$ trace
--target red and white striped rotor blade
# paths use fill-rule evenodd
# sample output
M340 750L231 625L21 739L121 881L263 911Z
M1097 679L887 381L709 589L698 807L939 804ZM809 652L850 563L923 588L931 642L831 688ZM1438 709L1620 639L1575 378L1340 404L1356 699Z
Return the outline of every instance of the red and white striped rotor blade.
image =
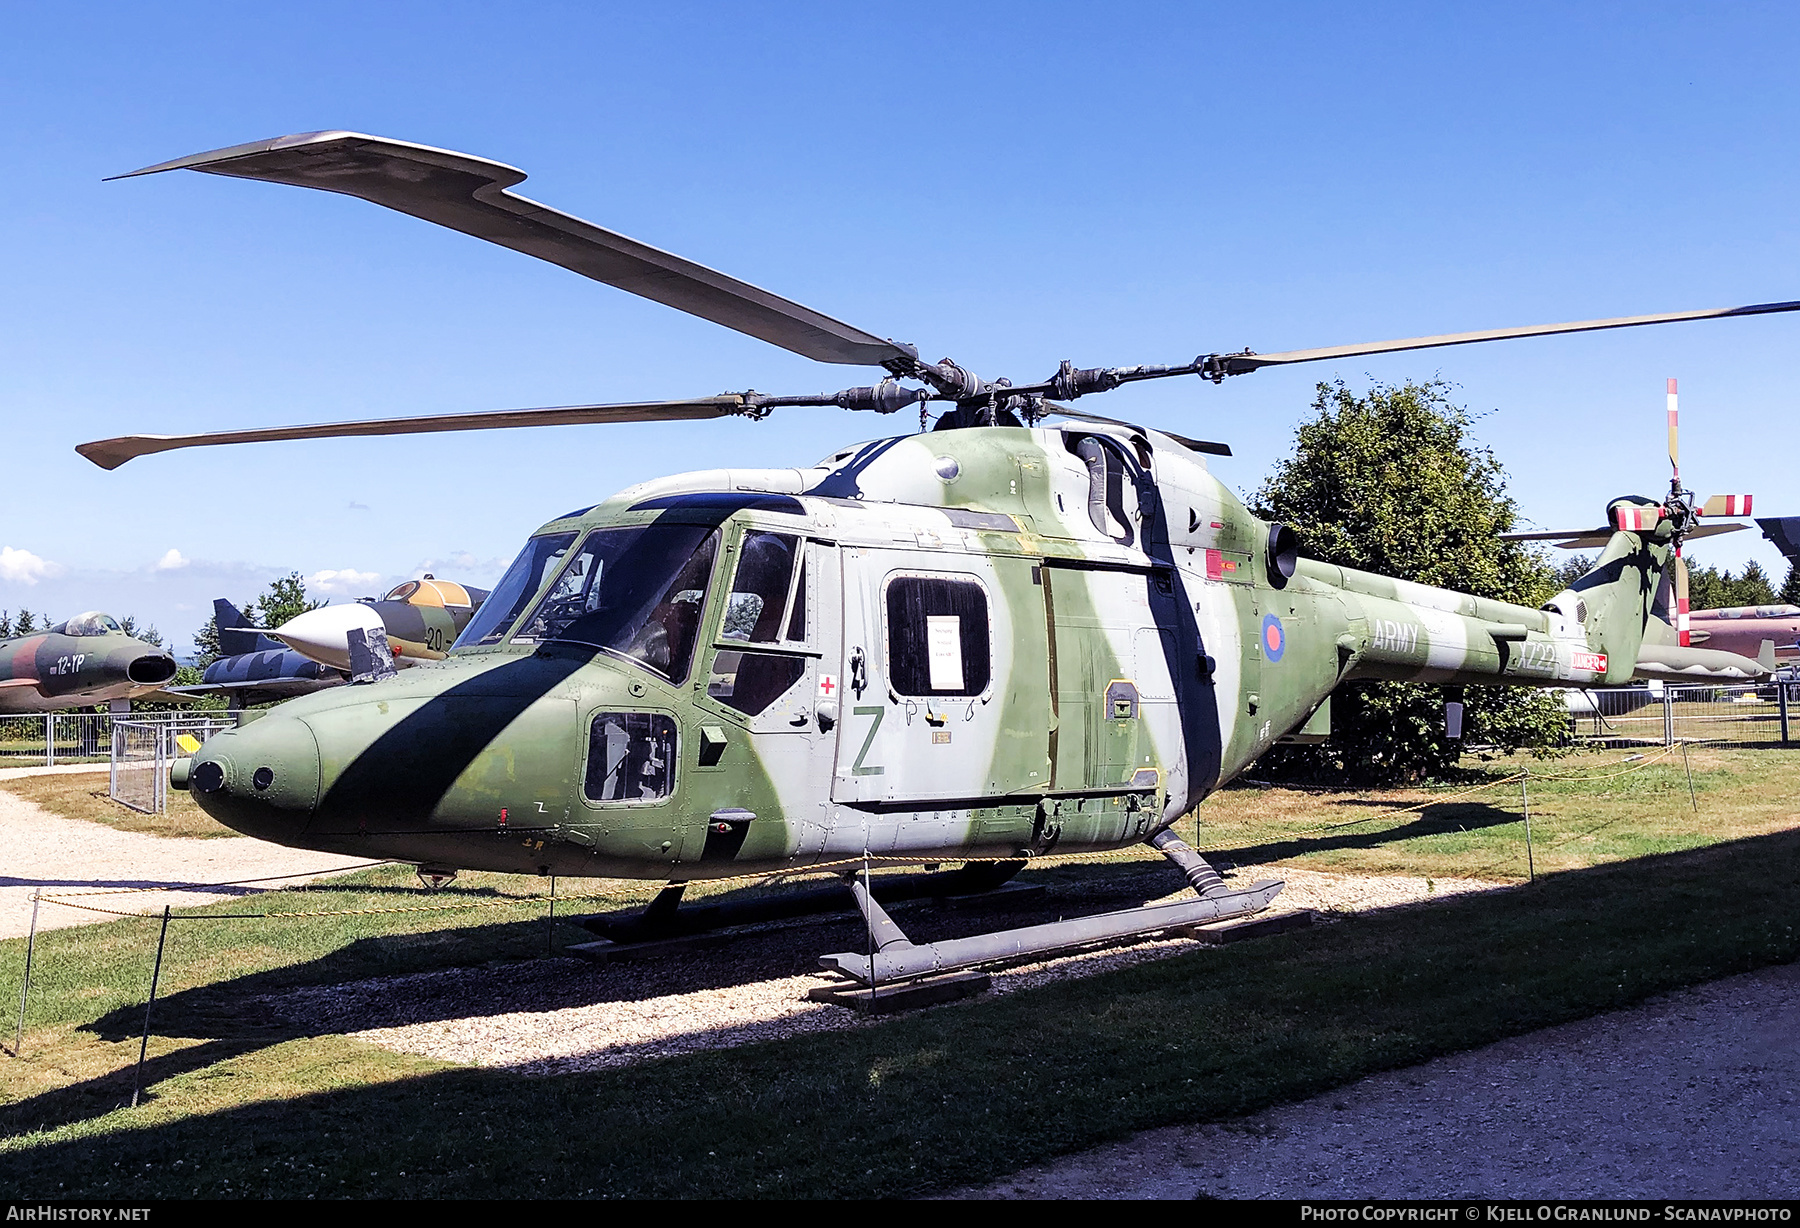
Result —
M1701 515L1707 517L1749 517L1752 513L1753 495L1717 495L1707 499L1699 510Z
M1675 487L1679 490L1677 379L1668 377L1666 386L1667 396L1667 413L1668 451Z
M1679 646L1690 647L1689 577L1686 561L1681 555L1678 546L1674 557L1675 575L1676 625Z
M1646 506L1622 505L1614 508L1615 527L1620 531L1635 532L1653 530L1664 517L1665 509L1660 506Z

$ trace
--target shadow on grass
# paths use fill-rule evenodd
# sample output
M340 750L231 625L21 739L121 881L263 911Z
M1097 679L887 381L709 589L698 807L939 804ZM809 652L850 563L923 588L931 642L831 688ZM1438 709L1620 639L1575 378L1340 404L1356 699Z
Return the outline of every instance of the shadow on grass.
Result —
M1410 821L1377 830L1324 830L1314 834L1236 847L1208 846L1209 829L1203 822L1199 829L1200 848L1204 856L1233 864L1262 864L1312 853L1348 849L1375 849L1417 838L1457 831L1475 831L1522 822L1521 813L1481 802L1461 802L1429 805L1417 812Z
M819 954L859 947L867 935L855 914L838 914L753 928L731 935L723 945L624 969L566 957L547 959L546 919L379 935L356 939L318 958L169 993L155 1001L151 1030L156 1037L202 1041L146 1061L144 1087L301 1037L505 1014L533 1014L719 989L816 971ZM1003 910L942 911L921 900L896 905L891 910L917 941L931 941L1058 918L1062 915L1130 906L1182 886L1177 873L1161 861L1081 866L1079 882L1056 884L1045 899ZM57 1127L102 1116L128 1102L135 1077L130 1066L0 1108L0 1133ZM114 1009L78 1029L111 1043L134 1041L142 1034L145 1009L141 1000ZM244 924L191 913L176 919L169 945L170 968L183 957L181 934L196 926ZM559 917L559 941L590 942L594 936ZM715 1031L722 1044L735 1029L729 1026Z
M1631 1004L1658 993L1800 956L1800 833L1790 832L1546 877L1530 888L1462 897L895 1019L876 1025L549 1079L466 1069L312 1095L13 1151L4 1182L21 1195L148 1197L245 1192L278 1196L862 1196L910 1193L986 1179L1147 1127L1229 1117L1324 1090L1360 1076ZM183 1156L191 1166L178 1178L169 1164Z

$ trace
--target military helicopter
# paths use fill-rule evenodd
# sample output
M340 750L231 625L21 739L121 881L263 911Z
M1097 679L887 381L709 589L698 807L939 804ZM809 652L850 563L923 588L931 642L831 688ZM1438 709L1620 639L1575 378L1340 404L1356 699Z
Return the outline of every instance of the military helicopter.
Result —
M421 862L421 867L657 879L671 883L646 916L670 921L686 881L815 867L860 871L867 860L1019 864L1036 855L1152 844L1183 871L1196 894L1184 901L945 943L912 944L857 875L850 884L871 930L870 951L824 956L822 963L860 981L885 983L1076 944L1254 912L1267 906L1281 882L1234 890L1169 828L1283 737L1324 737L1334 687L1361 677L1551 687L1622 683L1635 674L1653 599L1687 521L1655 500L1627 496L1608 505L1610 533L1595 568L1539 610L1305 560L1292 527L1258 521L1206 467L1229 447L1077 411L1062 403L1138 381L1191 375L1210 381L1296 363L1511 338L1799 310L1797 302L1505 329L1268 354L1211 352L1177 365L1060 369L1037 383L988 379L699 265L510 193L523 172L464 154L347 132L318 132L241 145L134 171L192 170L342 192L497 243L824 362L883 368L884 379L834 393L777 397L750 392L645 403L587 405L102 440L77 449L105 469L146 454L199 445L565 424L762 417L783 406L827 406L886 415L918 407L921 431L845 447L803 468L707 470L645 482L540 527L443 659L292 701L210 741L172 776L225 825L282 844ZM1696 663L1759 674L1759 662L1713 653ZM930 403L949 407L926 432Z

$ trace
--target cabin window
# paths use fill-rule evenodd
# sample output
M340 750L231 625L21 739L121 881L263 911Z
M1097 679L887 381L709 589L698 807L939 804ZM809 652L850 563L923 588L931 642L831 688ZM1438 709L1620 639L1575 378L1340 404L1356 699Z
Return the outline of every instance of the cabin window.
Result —
M889 581L886 592L888 677L895 692L903 696L977 696L987 689L991 675L991 636L986 589L975 579L936 576L898 575Z
M596 802L651 802L669 796L673 791L677 758L677 736L674 721L666 715L640 712L602 712L593 717L584 786L585 797Z

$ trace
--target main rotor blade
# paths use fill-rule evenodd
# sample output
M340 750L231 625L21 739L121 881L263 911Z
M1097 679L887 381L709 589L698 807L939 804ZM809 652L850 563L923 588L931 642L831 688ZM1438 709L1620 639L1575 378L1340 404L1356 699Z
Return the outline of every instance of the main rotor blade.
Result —
M505 191L528 177L516 168L464 154L352 132L330 131L280 137L193 155L114 177L123 178L181 169L322 189L357 197L521 252L823 362L866 366L917 358L917 353L740 280Z
M1227 374L1239 374L1265 367L1429 348L1436 348L1498 340L1613 329L1673 322L1800 311L1800 300L1746 306L1488 330L1266 354L1220 354L1217 359Z
M182 448L258 442L580 424L709 419L745 413L748 408L745 397L729 394L689 400L520 409L239 430L182 435L135 435L79 444L76 451L103 469L113 470L133 458Z

